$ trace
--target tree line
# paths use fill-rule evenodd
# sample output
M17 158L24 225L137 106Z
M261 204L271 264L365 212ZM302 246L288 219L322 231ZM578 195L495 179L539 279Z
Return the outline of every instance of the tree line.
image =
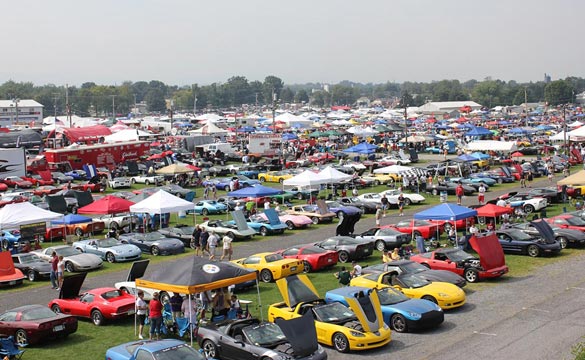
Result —
M295 103L319 107L337 105L354 105L358 99L381 100L383 105L396 104L412 106L419 106L430 101L473 101L490 108L500 105L518 105L527 102L532 103L545 101L554 106L574 102L575 95L585 90L585 79L574 77L548 82L519 83L515 81L494 80L487 78L482 81L470 80L463 83L457 80L445 80L427 83L417 82L367 84L345 81L330 85L315 83L285 85L280 77L269 75L262 81L249 81L245 76L233 76L226 81L205 85L193 84L189 86L169 85L157 80L132 82L125 82L120 85L99 85L93 82L87 82L78 87L74 86L67 87L67 95L72 113L81 116L111 116L112 112L124 115L129 113L134 104L145 102L150 113L166 113L171 105L175 111L230 109L236 110L252 106L273 108L285 104ZM38 86L30 82L7 81L0 86L0 99L33 99L44 105L44 112L47 116L53 114L62 115L66 113L66 88L52 84Z

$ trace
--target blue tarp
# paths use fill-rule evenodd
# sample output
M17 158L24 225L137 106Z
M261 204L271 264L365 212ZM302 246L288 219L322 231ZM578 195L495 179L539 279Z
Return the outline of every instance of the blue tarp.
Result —
M84 223L91 222L92 218L75 214L71 214L64 216L62 220L56 220L50 222L53 224L67 224L65 225Z
M276 189L260 185L253 186L244 188L234 191L228 193L228 196L239 197L237 198L250 197L260 197L276 195L284 193L283 191Z
M466 133L465 132L465 136L478 136L489 135L493 135L490 130L487 129L482 127L475 127Z
M477 158L467 154L464 154L457 157L457 158L464 161L476 161L477 159Z
M473 160L482 160L489 159L490 157L490 155L479 152L475 152L469 155L475 159Z
M255 128L248 126L247 126L237 129L237 132L240 133L248 133L255 132L256 130Z
M283 140L287 140L286 141L290 140L294 140L298 139L298 136L296 134L292 133L283 133L282 136Z
M375 152L378 147L375 145L370 144L365 142L362 142L362 143L346 149L342 152L349 153L370 154Z
M436 206L432 208L419 212L414 215L414 219L425 220L448 220L453 221L465 219L476 216L478 211L462 206L448 203L444 203Z

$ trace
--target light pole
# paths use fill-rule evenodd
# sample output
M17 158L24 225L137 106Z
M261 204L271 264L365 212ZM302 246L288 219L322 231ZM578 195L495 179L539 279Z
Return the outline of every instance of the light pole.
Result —
M196 108L197 100L198 100L196 96L194 96L194 100L193 113L195 117L196 114Z
M12 101L14 105L15 109L15 123L18 124L18 105L20 101L20 99L18 98L13 98Z
M563 132L564 138L564 149L563 153L566 155L569 155L569 152L567 146L567 131L566 112L566 105L563 105L563 120L564 128Z

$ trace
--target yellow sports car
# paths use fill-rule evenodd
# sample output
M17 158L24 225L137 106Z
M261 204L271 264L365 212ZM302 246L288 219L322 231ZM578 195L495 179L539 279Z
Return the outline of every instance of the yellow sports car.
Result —
M281 183L285 180L293 177L294 175L288 172L282 171L268 171L270 172L260 173L258 175L258 180L262 182L274 182Z
M259 278L264 282L270 282L294 274L301 273L304 269L303 260L287 259L278 254L266 252L268 253L260 253L244 258L231 261L244 267L256 270L259 272Z
M369 274L357 277L351 280L350 286L362 286L372 288L378 288L386 286L392 286L401 291L409 298L418 299L425 299L435 303L444 310L459 307L465 304L466 298L464 291L457 286L449 283L441 282L431 282L414 274L405 274L399 275L395 272L385 272L383 273Z
M401 176L397 174L373 174L369 175L362 175L362 179L370 181L372 181L376 186L382 184L389 184L402 180L402 176Z
M338 302L326 304L324 300L320 298L315 288L306 275L297 275L281 279L276 282L284 301L270 305L268 315L269 321L275 321L278 317L286 320L299 317L309 313L314 319L317 332L317 339L319 343L333 347L340 352L347 352L351 350L363 350L385 346L391 341L391 330L383 321L380 302L376 292L358 298L352 297L345 297L350 308Z

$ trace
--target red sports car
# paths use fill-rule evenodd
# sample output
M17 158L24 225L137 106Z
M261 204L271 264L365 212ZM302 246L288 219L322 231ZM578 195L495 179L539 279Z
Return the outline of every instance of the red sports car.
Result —
M8 190L8 186L6 184L2 183L0 183L0 191L4 191Z
M432 236L437 237L444 232L444 226L435 224L425 220L405 220L401 221L396 224L392 224L380 227L383 228L393 228L403 233L412 234L416 236L420 234L424 238L429 240Z
M59 298L51 301L48 305L55 313L62 313L80 317L90 318L94 324L98 326L103 324L106 319L114 319L123 317L134 314L135 308L135 297L126 292L112 287L98 288L90 290L80 295L79 292L87 273L81 273L70 276L64 278L62 287L59 294Z
M312 155L307 158L310 162L315 163L319 163L323 164L324 163L333 161L336 157L328 153L318 153L313 155Z
M579 230L580 231L585 232L585 221L581 217L568 214L561 214L563 215L558 215L550 218L546 218L545 221L554 226L565 229Z
M78 319L72 316L61 314L56 314L46 307L42 305L27 305L8 310L0 315L0 333L4 336L13 336L17 344L21 345L28 344L35 344L41 341L57 337L65 337L72 333L76 332L78 325Z
M312 245L307 245L305 246L297 246L278 251L277 254L279 254L285 258L303 260L304 264L304 272L309 272L331 267L337 264L338 260L338 253L335 251L328 250Z
M55 182L51 179L49 180L45 180L39 175L33 175L30 177L22 177L22 179L31 182L34 186L38 186L53 185L54 183Z
M51 185L43 185L33 189L33 194L39 196L47 195L51 195L56 193L61 190L61 189Z
M98 183L94 183L84 182L85 183L76 184L72 184L72 188L73 190L84 191L88 191L88 190L93 193L96 192L100 192L102 186Z
M411 256L410 260L417 262L426 266L433 270L445 270L453 272L463 277L469 282L476 282L481 279L499 277L507 273L509 269L505 264L505 259L503 250L495 234L483 237L472 237L469 242L472 247L479 255L479 259L459 249L453 248L441 248L434 251Z
M33 184L29 181L27 181L18 176L11 176L4 178L3 183L10 187L19 188L31 188Z
M58 226L54 226L49 228L46 228L45 236L44 237L45 241L50 241L63 239L65 236L65 230L66 230L65 226L59 225Z
M29 200L25 197L20 195L4 194L0 199L0 207L3 207L8 204L25 202Z
M447 232L449 231L451 227L455 227L458 230L466 229L466 228L475 223L474 219L472 218L467 218L469 219L451 220L426 220L429 222L438 225L443 226L444 230Z

